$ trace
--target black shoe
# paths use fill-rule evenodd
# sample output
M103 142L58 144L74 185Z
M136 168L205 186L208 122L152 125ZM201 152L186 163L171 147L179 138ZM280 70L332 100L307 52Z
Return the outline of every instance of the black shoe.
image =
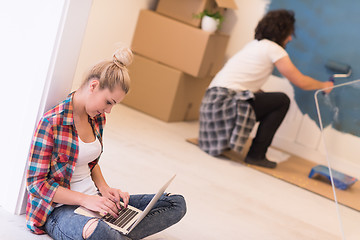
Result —
M248 157L245 158L245 163L252 164L250 165L255 165L267 168L275 168L277 165L277 163L272 161L270 161L267 159L266 158L262 159L256 159Z

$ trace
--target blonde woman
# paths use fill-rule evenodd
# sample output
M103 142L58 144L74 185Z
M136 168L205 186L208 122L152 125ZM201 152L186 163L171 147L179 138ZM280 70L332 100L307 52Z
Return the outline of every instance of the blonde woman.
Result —
M28 198L26 219L28 229L37 234L48 233L53 239L125 239L121 233L113 229L100 219L87 217L73 212L79 206L104 214L109 213L116 218L121 200L126 208L128 204L143 210L154 195L130 195L126 192L108 186L102 174L99 163L99 159L102 152L102 137L105 124L105 113L109 114L113 106L123 100L129 89L130 80L127 67L131 63L133 56L131 50L125 47L116 51L111 60L102 61L91 68L88 72L81 87L76 91L72 92L65 100L44 114L39 122L34 135L28 162L27 179ZM160 231L178 222L184 215L186 211L186 204L184 198L180 195L174 195L164 194L150 212L134 229L127 237L133 239L140 239Z

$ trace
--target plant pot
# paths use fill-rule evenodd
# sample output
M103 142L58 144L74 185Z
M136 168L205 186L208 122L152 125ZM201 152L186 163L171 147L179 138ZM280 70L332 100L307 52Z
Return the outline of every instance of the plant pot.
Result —
M219 19L215 19L211 17L207 16L205 16L202 18L201 25L201 29L205 31L213 33L214 32L218 29L219 23Z

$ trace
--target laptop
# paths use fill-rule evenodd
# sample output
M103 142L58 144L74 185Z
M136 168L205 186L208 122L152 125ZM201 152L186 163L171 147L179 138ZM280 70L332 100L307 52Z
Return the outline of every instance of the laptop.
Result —
M109 214L104 215L97 212L92 211L80 206L74 211L75 213L90 217L96 217L102 219L111 227L119 231L125 235L129 234L150 211L158 200L162 195L173 180L175 178L176 174L175 174L166 182L164 186L162 186L149 203L143 211L140 210L132 206L128 205L128 207L124 208L121 202L122 209L120 210L117 218L115 218Z

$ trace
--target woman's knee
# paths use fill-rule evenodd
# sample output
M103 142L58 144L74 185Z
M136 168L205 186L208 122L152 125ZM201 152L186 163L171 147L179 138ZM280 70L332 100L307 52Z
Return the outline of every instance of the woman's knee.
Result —
M279 111L281 108L281 112L286 113L288 110L290 106L290 101L291 103L290 99L287 94L281 92L279 93L278 93L277 97L277 101L280 106Z
M290 104L290 99L287 94L283 93L279 93L279 100L282 104L282 105L287 107L288 108Z
M96 228L99 222L99 219L95 218L93 218L89 220L85 225L83 229L83 231L82 235L84 239L87 239L92 235Z
M168 196L170 197L172 204L176 207L177 211L176 210L177 216L177 221L180 221L185 215L187 211L186 201L184 197L182 195L176 194L169 194Z
M84 228L84 233L83 238L86 239L90 240L107 239L119 240L123 240L127 239L118 231L108 225L107 223L100 219L94 218L96 219L90 219L87 223ZM88 225L88 228L85 227Z

